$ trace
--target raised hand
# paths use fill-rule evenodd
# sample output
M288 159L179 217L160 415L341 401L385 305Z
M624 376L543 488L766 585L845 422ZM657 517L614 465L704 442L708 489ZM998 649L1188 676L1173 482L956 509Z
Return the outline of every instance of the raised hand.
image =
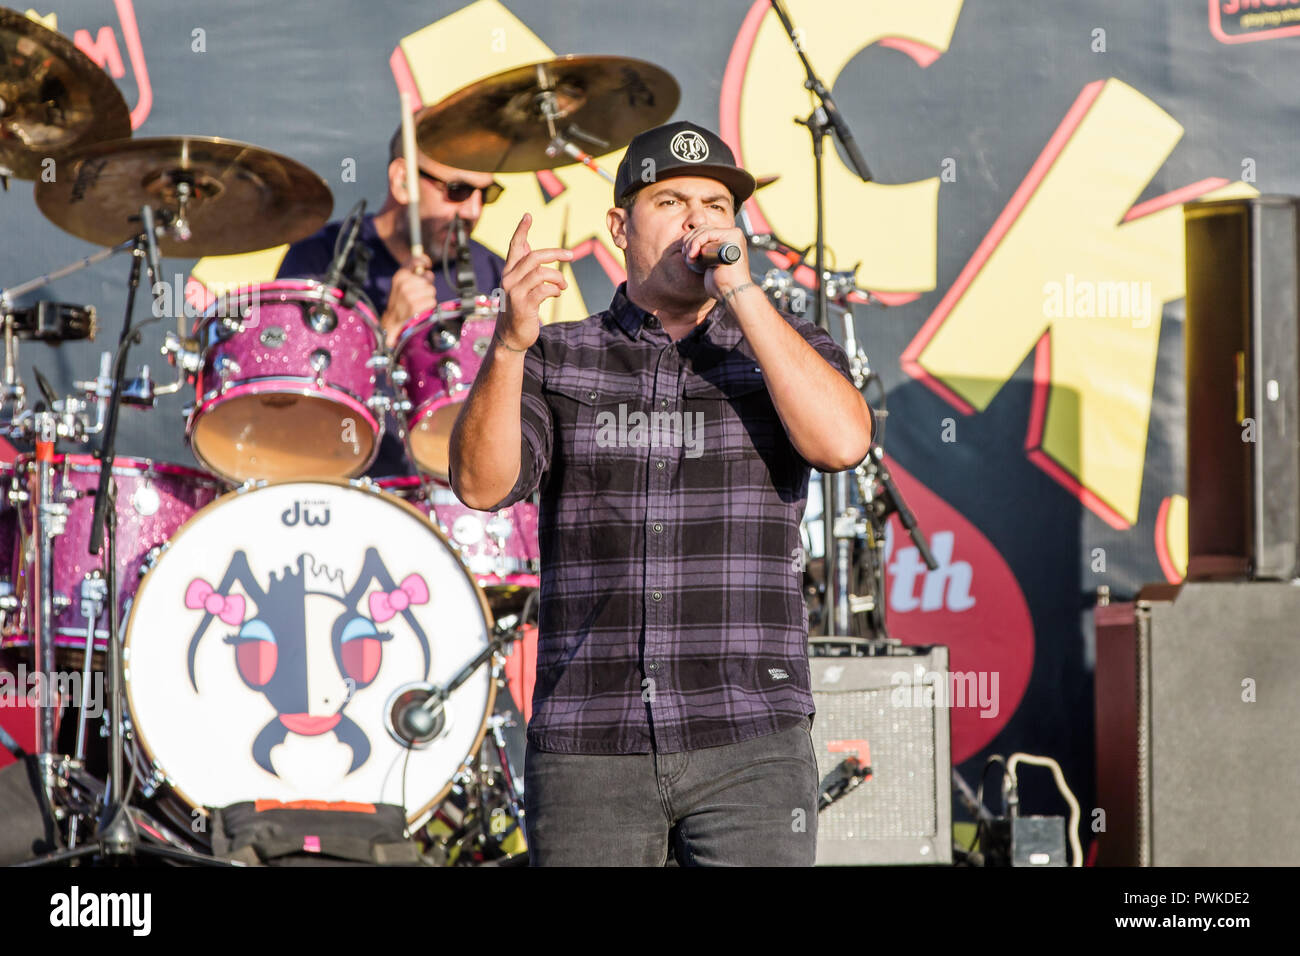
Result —
M543 263L572 260L572 250L557 248L532 250L526 237L531 223L531 216L525 213L511 238L502 277L503 305L497 321L497 335L510 347L516 350L528 349L540 335L540 306L546 299L558 296L567 288L567 283L560 271Z

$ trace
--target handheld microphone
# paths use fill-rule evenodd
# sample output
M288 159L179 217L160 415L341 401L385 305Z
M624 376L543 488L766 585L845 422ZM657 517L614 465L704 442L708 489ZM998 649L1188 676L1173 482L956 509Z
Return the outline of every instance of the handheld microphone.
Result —
M688 258L686 262L687 266L696 273L703 274L707 269L726 264L733 264L741 259L741 249L738 243L726 242L712 250L707 249L702 251L693 259Z

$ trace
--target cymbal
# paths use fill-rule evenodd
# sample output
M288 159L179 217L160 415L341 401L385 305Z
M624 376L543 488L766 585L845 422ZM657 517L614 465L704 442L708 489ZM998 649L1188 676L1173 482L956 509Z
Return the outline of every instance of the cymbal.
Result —
M131 136L130 114L123 96L110 77L66 37L16 11L0 7L0 172L22 179L39 179L46 157L57 161L73 150L102 141Z
M771 185L780 179L780 174L773 174L775 175L757 177L755 191L765 188L767 186Z
M149 203L165 220L179 220L158 242L163 256L185 258L246 253L296 241L320 230L333 210L332 194L322 178L295 160L246 143L207 137L181 136L110 141L81 150L66 159L55 182L37 182L34 195L43 215L66 231L101 246L115 245L139 230L140 207ZM187 226L192 235L186 242L179 238Z
M434 160L461 169L489 172L520 172L554 168L575 162L562 151L553 157L545 150L554 138L544 110L550 105L554 129L585 151L598 156L626 146L636 134L667 121L681 99L677 83L668 72L648 62L623 57L567 55L505 71L470 84L416 115L419 150Z

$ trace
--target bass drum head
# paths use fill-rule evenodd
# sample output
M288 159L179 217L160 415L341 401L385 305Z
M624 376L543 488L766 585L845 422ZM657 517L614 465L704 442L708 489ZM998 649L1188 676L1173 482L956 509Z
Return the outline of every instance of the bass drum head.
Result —
M131 610L124 643L127 698L139 747L176 796L191 808L222 807L245 800L321 800L395 804L406 808L409 822L418 823L444 798L459 767L481 742L496 693L488 668L483 666L450 696L441 733L422 749L406 750L384 728L391 701L400 689L415 682L443 685L490 643L491 619L484 597L440 532L416 508L383 493L350 482L322 481L274 483L228 494L200 511L179 531L142 581Z

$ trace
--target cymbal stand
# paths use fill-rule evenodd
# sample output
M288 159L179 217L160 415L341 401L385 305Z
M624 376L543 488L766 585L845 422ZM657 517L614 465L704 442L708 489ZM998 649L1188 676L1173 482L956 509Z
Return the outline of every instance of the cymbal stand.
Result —
M103 554L109 614L108 663L110 678L110 780L94 838L84 845L49 854L22 865L45 866L90 856L117 861L140 856L154 856L174 861L216 866L231 865L227 862L170 846L142 843L139 838L139 826L129 801L125 772L126 756L123 663L116 579L116 482L113 476L118 415L126 385L126 362L131 344L138 341L142 326L162 318L158 316L132 329L132 316L143 260L149 259L149 276L158 281L157 254L152 242L153 213L146 207L141 217L146 230L134 238L125 315L114 364L114 380L100 452L100 477L95 499L89 547L90 555ZM42 607L47 607L53 595L49 579L41 593ZM40 566L52 569L51 556L47 549ZM47 478L48 461L40 471L41 479ZM52 459L52 440L45 455ZM38 441L38 463L41 458L41 445ZM52 647L44 653L52 656ZM48 629L48 619L41 622Z
M537 96L537 105L547 126L551 140L546 149L547 155L553 157L563 153L600 175L613 185L614 177L595 163L594 158L568 139L568 135L577 136L590 142L608 152L610 143L570 123L563 134L557 130L556 120L560 113L554 89L554 79L546 69L545 63L536 66L540 92Z

